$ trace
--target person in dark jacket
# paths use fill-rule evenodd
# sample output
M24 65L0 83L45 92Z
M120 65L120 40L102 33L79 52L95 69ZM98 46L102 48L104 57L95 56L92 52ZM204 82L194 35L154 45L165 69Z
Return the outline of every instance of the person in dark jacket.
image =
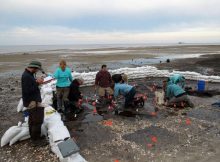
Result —
M44 107L42 107L41 102L42 101L39 87L38 86L43 83L43 79L42 78L38 79L36 79L36 74L39 70L43 70L41 68L41 63L37 61L32 61L25 70L22 75L21 81L22 91L22 98L24 107L27 107L27 110L29 114L29 123L28 121L29 126L29 130L32 142L33 142L34 146L41 146L46 144L46 142L41 140L41 126L43 122L44 116Z
M83 84L83 79L79 78L81 79L74 79L71 84L70 86L70 90L69 95L68 97L69 101L74 102L78 102L80 98L81 100L82 98L82 97L81 93L79 89L79 86Z
M108 95L113 95L113 90L111 88L112 79L110 74L107 69L107 66L106 65L102 65L101 70L96 74L95 83L95 90L96 90L98 86L98 94L101 98L105 96L107 92Z

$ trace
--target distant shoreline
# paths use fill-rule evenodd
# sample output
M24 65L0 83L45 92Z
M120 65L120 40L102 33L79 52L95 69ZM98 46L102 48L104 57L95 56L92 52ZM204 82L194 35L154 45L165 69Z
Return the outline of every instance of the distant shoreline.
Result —
M176 43L172 43L168 44L169 43L165 44L90 44L62 45L0 45L0 55L5 54L14 54L33 53L38 52L53 51L72 50L77 51L81 51L86 50L90 51L97 50L105 50L124 49L134 49L138 48L143 49L151 48L153 49L171 47L183 47L192 46L190 47L197 46L220 46L220 43L203 43L205 44L199 43L181 43L183 44Z

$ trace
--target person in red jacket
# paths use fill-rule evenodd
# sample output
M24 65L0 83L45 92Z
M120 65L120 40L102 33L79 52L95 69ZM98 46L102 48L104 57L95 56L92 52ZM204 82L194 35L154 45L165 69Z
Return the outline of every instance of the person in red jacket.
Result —
M95 83L95 90L96 90L98 86L98 94L100 98L104 97L106 95L113 95L113 91L111 87L111 85L112 81L111 76L107 69L107 66L106 65L102 65L101 70L96 74Z

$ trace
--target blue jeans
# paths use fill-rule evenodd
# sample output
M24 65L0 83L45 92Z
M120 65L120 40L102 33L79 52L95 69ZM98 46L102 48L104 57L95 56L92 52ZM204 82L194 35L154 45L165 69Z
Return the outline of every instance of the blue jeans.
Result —
M130 106L128 105L131 104L133 100L136 93L136 91L134 87L128 92L128 93L125 97L125 107L126 107Z

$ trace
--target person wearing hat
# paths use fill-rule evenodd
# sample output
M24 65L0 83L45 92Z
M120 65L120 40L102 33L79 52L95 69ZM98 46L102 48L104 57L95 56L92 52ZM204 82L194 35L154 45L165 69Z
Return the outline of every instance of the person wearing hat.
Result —
M33 142L34 146L38 146L47 144L43 140L42 142L41 133L41 126L43 122L44 116L44 107L42 107L41 102L42 101L39 87L38 86L43 83L43 79L42 78L38 79L36 79L36 74L39 70L42 71L42 66L40 62L38 61L32 61L27 67L23 73L21 79L22 93L23 107L27 107L27 111L29 114L29 123L28 121L29 126L29 130L32 142Z

